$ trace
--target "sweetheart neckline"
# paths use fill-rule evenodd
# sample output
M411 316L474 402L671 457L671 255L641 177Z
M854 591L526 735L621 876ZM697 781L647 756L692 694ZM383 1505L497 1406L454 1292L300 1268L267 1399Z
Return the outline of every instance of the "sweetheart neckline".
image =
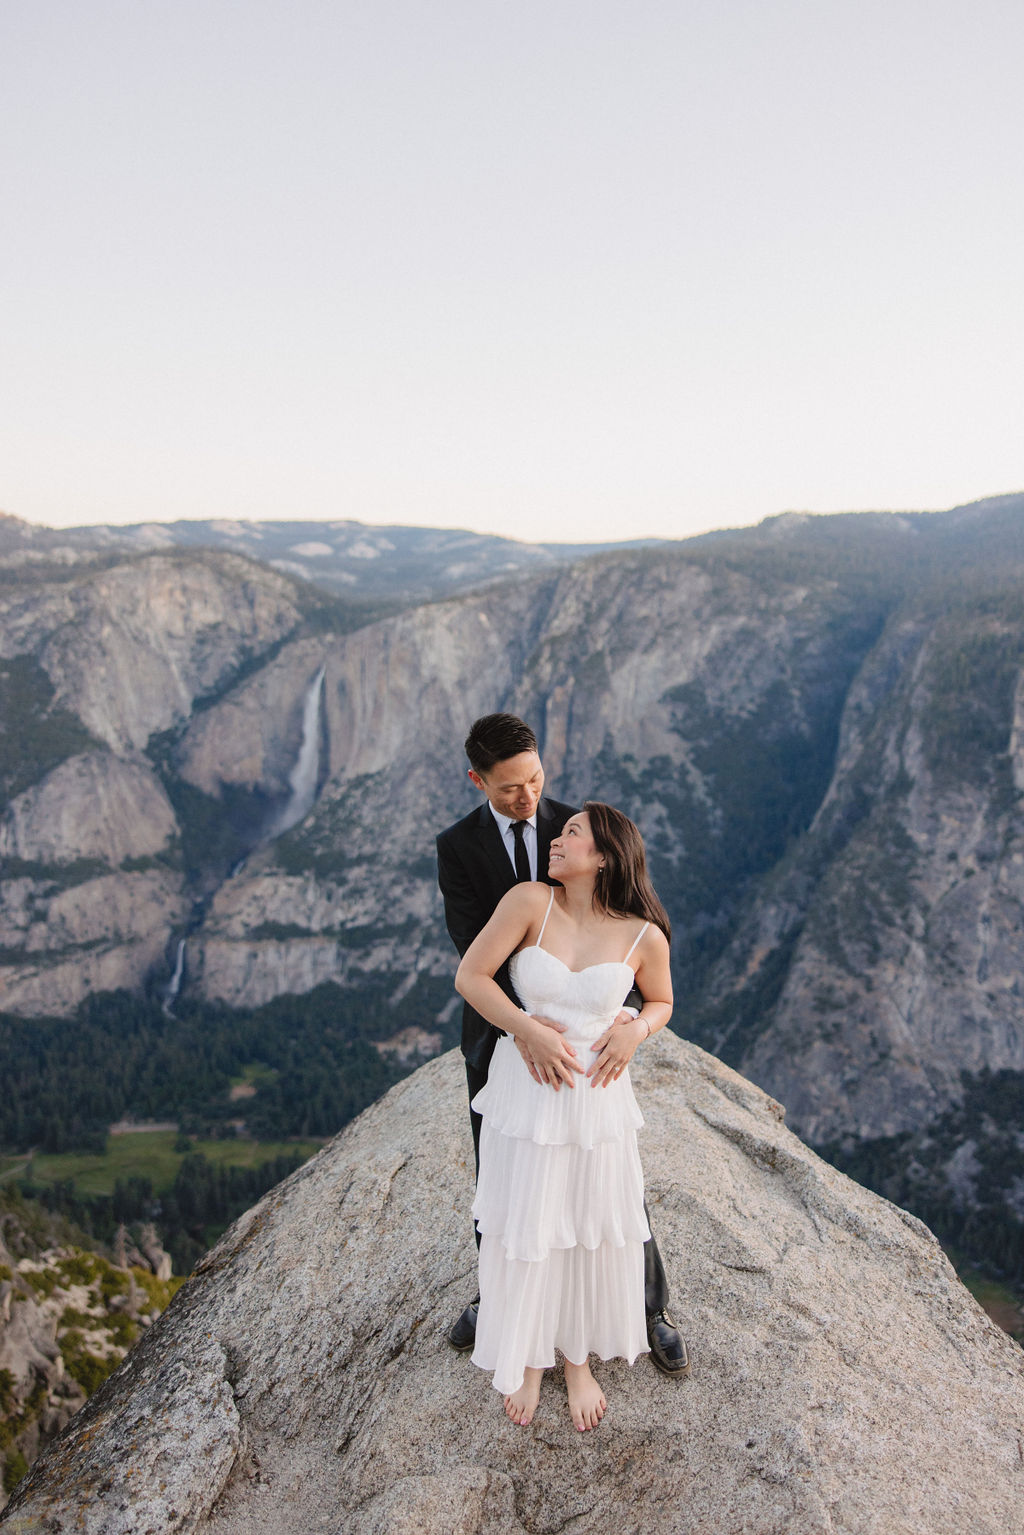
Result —
M595 969L610 966L629 969L631 974L635 976L635 972L626 960L618 961L603 961L584 967L580 970L574 970L552 952L544 949L539 944L527 945L510 957L514 959L522 954L533 951L539 952L547 955L557 963L568 973L572 975L581 975Z

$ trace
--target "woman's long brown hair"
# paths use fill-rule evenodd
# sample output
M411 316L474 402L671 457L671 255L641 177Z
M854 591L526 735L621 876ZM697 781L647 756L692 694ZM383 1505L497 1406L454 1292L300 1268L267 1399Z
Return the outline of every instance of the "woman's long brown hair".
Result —
M604 866L597 872L594 900L599 910L617 915L637 915L658 926L671 939L669 918L648 876L644 842L638 827L620 811L605 803L588 801L582 807L588 817L596 848L604 859Z

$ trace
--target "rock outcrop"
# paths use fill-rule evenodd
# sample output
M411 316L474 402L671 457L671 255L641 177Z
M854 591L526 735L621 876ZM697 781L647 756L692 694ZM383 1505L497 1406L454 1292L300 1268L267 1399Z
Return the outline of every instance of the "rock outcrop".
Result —
M90 993L122 989L141 990L153 973L161 970L170 936L185 919L188 909L179 872L161 867L99 874L69 885L67 870L51 870L6 878L0 900L0 940L6 947L6 965L0 968L0 1003L5 1011L33 1016L68 1013Z
M1024 1356L967 1295L927 1228L822 1163L784 1127L779 1106L719 1062L672 1036L658 1035L642 1052L634 1073L647 1124L641 1139L653 1222L695 1361L690 1382L667 1382L645 1361L599 1369L611 1406L599 1430L582 1437L571 1427L558 1374L546 1379L532 1428L511 1427L487 1378L446 1346L443 1333L474 1288L474 1251L468 1218L473 1168L460 1060L452 1053L423 1066L240 1220L206 1258L168 1310L34 1468L5 1514L7 1531L110 1535L147 1530L245 1535L291 1531L387 1535L418 1531L512 1535L557 1530L584 1535L1006 1535L1017 1526L1024 1493Z
M148 764L98 749L68 758L10 802L0 822L0 855L6 874L0 899L0 942L9 965L1 971L3 1008L28 1014L61 1012L90 991L141 986L163 959L169 935L187 914L180 871L158 859L178 841L178 825L164 788Z
M16 1479L69 1421L95 1387L125 1355L130 1345L164 1308L178 1282L171 1283L168 1256L155 1244L145 1256L132 1250L118 1266L97 1254L70 1246L42 1246L39 1227L60 1226L59 1217L33 1215L34 1237L27 1232L19 1217L27 1211L14 1196L0 1208L0 1509Z

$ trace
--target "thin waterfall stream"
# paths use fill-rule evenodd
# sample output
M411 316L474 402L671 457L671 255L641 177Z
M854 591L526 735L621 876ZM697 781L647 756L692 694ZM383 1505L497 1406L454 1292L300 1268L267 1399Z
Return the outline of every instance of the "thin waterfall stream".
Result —
M173 1016L173 1005L180 991L184 975L185 964L186 940L183 936L177 941L174 969L166 990L163 1006L163 1012L169 1016Z
M306 691L303 706L301 739L297 756L288 777L289 796L270 828L264 835L264 840L272 840L300 822L309 812L316 800L321 764L322 715L325 666L321 665ZM164 993L163 1012L171 1017L185 977L187 936L195 931L201 924L211 899L209 895L198 901L186 934L177 940L173 971ZM225 883L240 873L247 861L247 856L241 858L232 866Z

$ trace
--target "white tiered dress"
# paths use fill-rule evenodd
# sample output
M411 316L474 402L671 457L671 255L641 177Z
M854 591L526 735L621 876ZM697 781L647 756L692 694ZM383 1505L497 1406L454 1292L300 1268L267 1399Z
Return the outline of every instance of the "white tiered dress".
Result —
M473 1213L481 1236L479 1258L480 1302L472 1362L493 1373L493 1386L505 1396L520 1389L526 1367L553 1367L556 1349L574 1364L583 1364L590 1353L632 1361L647 1348L643 1246L650 1234L643 1206L643 1176L635 1134L643 1122L627 1072L604 1089L577 1075L575 1088L555 1090L532 1080L511 1036L503 1036L495 1047L486 1084L471 1105L482 1117L479 1175ZM585 1068L594 1058L590 1047L615 1018L635 979L628 960L647 927L642 929L625 960L595 964L575 973L541 945L547 914L536 944L512 956L510 974L525 1011L569 1025L564 1036Z

